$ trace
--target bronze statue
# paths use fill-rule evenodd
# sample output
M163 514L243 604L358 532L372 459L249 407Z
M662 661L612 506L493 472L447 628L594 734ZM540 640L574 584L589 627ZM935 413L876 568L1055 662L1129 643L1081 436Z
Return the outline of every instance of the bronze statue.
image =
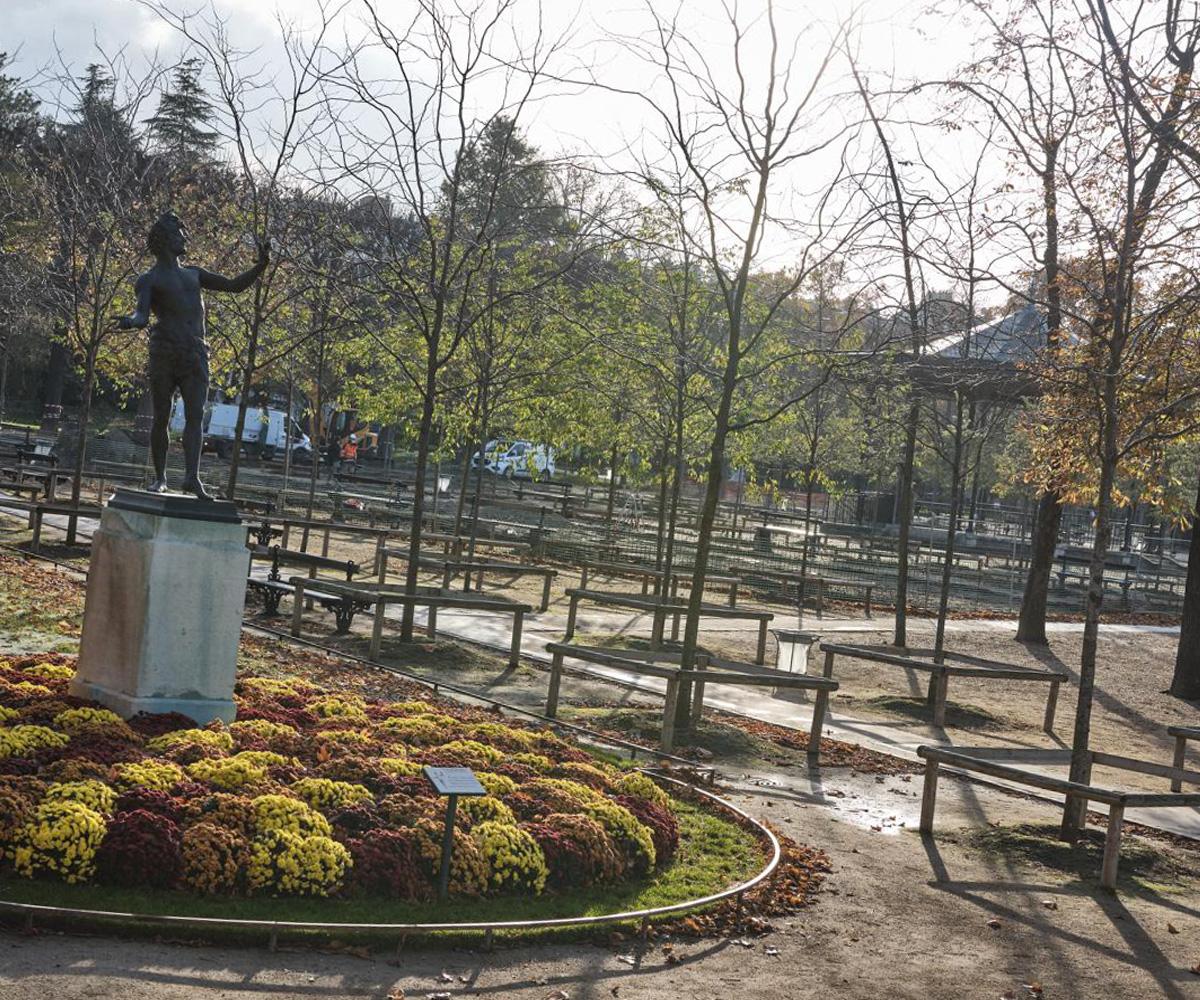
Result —
M196 267L184 267L178 262L187 249L187 230L174 213L168 210L152 226L147 237L147 249L156 256L156 264L136 280L137 312L118 319L120 329L145 328L152 312L157 320L149 336L149 376L153 413L151 448L156 477L149 490L160 494L168 491L165 475L168 444L168 427L175 389L179 390L184 407L185 425L182 439L185 458L185 479L181 488L201 499L211 499L199 478L203 415L209 380L208 357L202 289L237 293L249 288L269 264L269 242L259 243L256 266L231 279Z

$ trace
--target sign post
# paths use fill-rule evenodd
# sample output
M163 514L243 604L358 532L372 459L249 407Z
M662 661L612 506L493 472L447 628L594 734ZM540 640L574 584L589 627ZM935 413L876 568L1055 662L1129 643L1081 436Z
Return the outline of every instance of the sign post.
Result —
M423 769L425 776L438 794L448 796L438 884L438 899L444 902L448 897L448 886L453 847L453 830L459 796L480 796L488 794L469 767L435 767L426 765Z

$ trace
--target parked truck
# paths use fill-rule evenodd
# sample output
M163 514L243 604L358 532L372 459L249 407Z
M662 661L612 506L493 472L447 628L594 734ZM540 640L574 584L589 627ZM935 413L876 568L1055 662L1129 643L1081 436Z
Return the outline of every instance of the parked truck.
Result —
M246 412L242 436L242 446L245 452L255 458L271 459L286 448L288 415L280 409L249 407ZM222 458L230 458L233 453L238 407L236 403L210 403L205 408L203 450L212 451ZM295 420L291 419L291 437L293 458L301 458L311 454L311 443ZM177 433L183 430L184 416L181 401L175 400L169 427Z

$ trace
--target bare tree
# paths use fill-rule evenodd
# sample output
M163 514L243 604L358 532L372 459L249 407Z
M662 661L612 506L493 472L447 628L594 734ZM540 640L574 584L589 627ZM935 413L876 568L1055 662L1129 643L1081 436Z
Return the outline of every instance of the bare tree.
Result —
M279 251L263 278L254 285L252 298L232 308L242 313L240 337L229 339L240 381L233 450L225 492L232 499L236 494L242 439L252 386L263 371L272 368L297 345L284 315L304 292L298 269L289 261L291 241L304 242L291 226L305 214L297 211L302 177L296 162L302 150L319 148L330 123L319 113L325 109L322 86L329 74L337 72L349 54L335 55L325 42L341 7L318 6L319 23L304 30L280 18L278 23L283 72L270 78L259 64L260 53L239 49L232 36L228 19L211 6L205 14L181 13L159 0L142 1L202 55L214 83L215 126L234 157L238 176L229 193L258 241L274 240ZM274 342L264 349L264 342L272 333Z
M837 27L828 43L818 43L815 59L805 48L812 43L806 30L791 36L783 30L773 2L768 2L761 16L748 21L735 5L723 8L721 64L716 64L690 43L681 30L682 7L669 18L647 3L651 28L646 38L625 43L656 74L662 86L648 92L603 85L646 102L662 143L661 155L676 164L686 181L687 239L720 294L722 321L718 360L709 373L713 383L713 434L706 450L704 494L699 516L694 569L683 640L682 664L690 668L697 652L702 597L730 434L772 418L812 390L808 385L766 412L742 416L737 407L739 390L764 376L763 364L748 364L775 326L780 311L812 270L842 250L857 228L837 200L843 170L839 154L848 126L831 123L818 90L841 46L845 27ZM826 182L819 186L808 227L789 226L789 233L799 245L794 264L774 281L765 284L756 272L765 242L782 223L779 213L780 187L788 173L823 157L834 160ZM677 722L684 731L691 725L690 685L680 690Z
M486 284L502 174L494 174L469 213L464 175L472 149L496 122L509 122L505 142L510 143L559 43L544 37L539 16L530 38L513 40L515 0L491 0L473 6L450 8L436 0L417 0L410 16L395 24L378 4L366 0L368 41L349 61L328 104L337 129L335 154L349 184L357 184L377 206L381 221L369 245L360 248L366 276L396 320L386 329L371 332L379 356L391 363L417 401L417 447L406 588L416 591L428 469L440 376L471 328L485 313L477 290ZM412 639L415 607L405 605L401 638ZM367 53L389 66L387 79L378 79L368 67Z

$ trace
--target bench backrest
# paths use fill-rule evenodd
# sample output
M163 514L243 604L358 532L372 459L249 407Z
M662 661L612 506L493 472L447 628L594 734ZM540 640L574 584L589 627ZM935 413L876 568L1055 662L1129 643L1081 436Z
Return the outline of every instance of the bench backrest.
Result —
M339 560L294 550L283 549L280 545L273 545L268 549L272 565L269 578L273 580L280 580L279 565L303 566L318 570L323 569L333 570L345 574L346 581L351 581L360 568L357 563L351 560Z

